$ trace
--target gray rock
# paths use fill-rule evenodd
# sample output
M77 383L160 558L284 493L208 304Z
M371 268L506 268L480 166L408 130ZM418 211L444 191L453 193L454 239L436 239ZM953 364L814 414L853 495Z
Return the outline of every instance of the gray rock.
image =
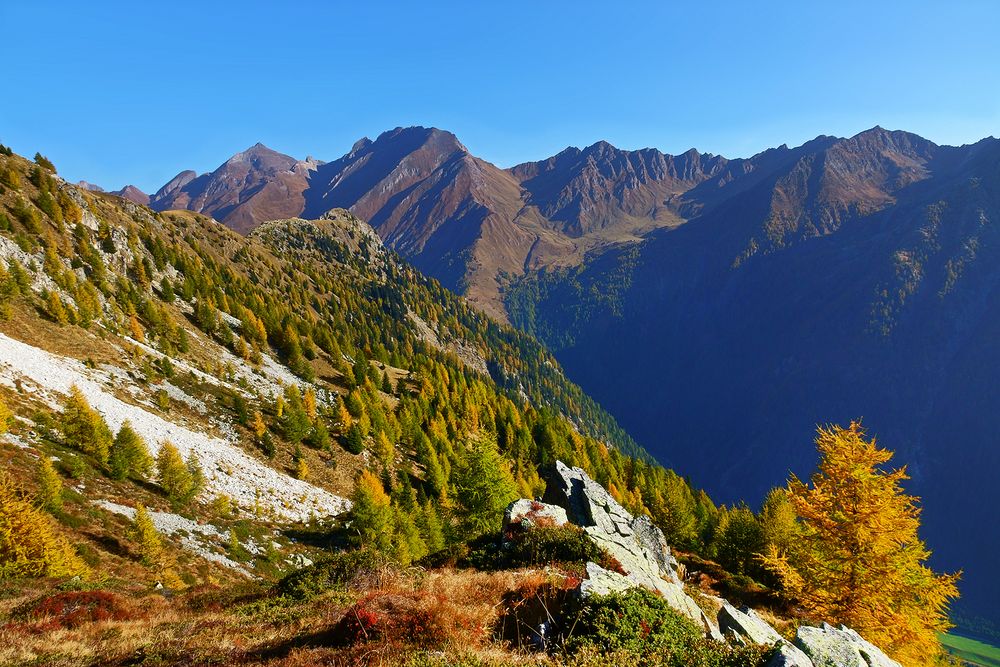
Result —
M520 499L513 502L506 508L503 521L503 528L505 532L513 525L517 525L522 528L529 528L540 523L558 526L565 525L568 521L567 513L562 507L543 503L529 499Z
M626 510L599 484L593 480L580 468L570 468L558 460L555 467L555 483L548 486L547 497L552 502L566 508L569 520L585 529L593 540L612 554L628 572L641 571L657 577L666 577L675 583L680 583L676 570L676 561L671 554L664 535L647 517L634 517Z
M718 616L720 631L724 634L730 633L746 639L748 643L756 644L771 645L783 640L780 634L766 622L758 616L754 610L747 607L738 609L727 602L724 602Z
M778 650L768 661L764 667L815 667L807 655L786 640L783 640Z
M606 569L592 562L587 562L586 567L587 578L581 582L579 591L581 596L586 597L593 595L606 595L624 592L636 587L634 583L621 574Z
M640 586L661 595L672 607L705 629L707 635L721 640L721 635L717 627L685 591L677 574L676 565L662 532L646 517L634 517L625 509L599 484L593 480L580 468L570 468L557 460L555 469L556 475L547 492L546 498L565 507L569 520L583 528L590 538L617 560L625 574L610 578L602 573L617 574L600 567L600 581L593 584L583 583L591 590L602 590L611 585L611 579L619 587L629 581L631 587Z
M821 627L800 627L794 643L812 660L814 667L900 667L899 663L886 656L880 649L864 639L855 631L845 626L837 628L824 623Z
M758 644L772 646L779 643L778 652L768 660L766 667L813 667L812 661L802 651L783 638L778 632L749 607L736 608L724 600L718 616L720 629L724 635L733 638L736 642L744 644Z

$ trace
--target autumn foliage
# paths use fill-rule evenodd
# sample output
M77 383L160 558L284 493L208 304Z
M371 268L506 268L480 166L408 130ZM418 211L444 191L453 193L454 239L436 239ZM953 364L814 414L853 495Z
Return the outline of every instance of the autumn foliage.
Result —
M0 578L43 576L59 577L82 576L87 574L88 568L78 556L69 542L60 534L54 521L31 502L6 474L0 472Z
M925 664L929 657L940 653L937 634L950 628L947 615L948 600L957 597L957 574L939 575L924 565L931 554L919 538L920 512L917 498L903 493L902 482L907 479L905 468L887 471L882 467L892 458L892 452L877 447L874 439L867 439L860 423L854 422L847 428L836 426L818 429L816 444L823 458L809 485L792 476L787 490L801 525L801 532L784 553L772 544L762 561L778 577L786 594L800 604L808 614L833 623L844 623L906 665Z

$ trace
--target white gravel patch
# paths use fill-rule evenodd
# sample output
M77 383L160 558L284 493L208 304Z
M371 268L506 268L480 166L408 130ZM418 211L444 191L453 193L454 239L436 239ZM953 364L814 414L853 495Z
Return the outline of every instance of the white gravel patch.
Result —
M192 451L198 458L206 474L206 491L214 495L225 494L241 509L248 512L263 511L285 521L306 521L314 516L323 517L340 514L350 508L350 502L306 482L291 477L267 466L242 451L233 441L207 435L168 421L138 406L124 402L111 393L99 382L94 380L81 362L54 354L0 334L0 383L13 388L19 378L24 386L29 380L50 403L57 403L56 395L68 393L72 385L77 385L94 408L100 412L114 431L127 419L147 442L154 455L163 441L171 441L185 457Z
M170 399L185 404L201 414L208 414L208 407L205 402L184 392L183 390L168 382L163 382L155 386L155 390L164 390Z
M249 573L243 565L212 549L209 544L221 548L223 544L228 544L229 536L210 524L200 524L179 515L149 510L149 515L156 529L160 534L174 537L179 535L179 541L184 548L195 553L205 559L249 575ZM96 500L94 504L108 511L134 520L136 513L135 509L105 500Z

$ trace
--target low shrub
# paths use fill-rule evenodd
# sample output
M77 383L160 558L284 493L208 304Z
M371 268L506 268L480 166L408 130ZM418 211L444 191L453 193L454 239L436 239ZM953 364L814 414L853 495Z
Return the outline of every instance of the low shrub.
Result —
M588 561L610 564L611 557L591 539L583 529L573 525L566 524L562 526L535 526L525 530L518 530L509 535L505 545L505 559L510 566L517 567L537 566L558 563L573 563L580 564Z
M390 562L387 556L371 549L363 549L341 552L325 560L295 571L291 573L278 582L276 591L280 594L303 600L312 598L331 590L345 590L355 578L366 574L370 575L389 566Z
M110 591L95 590L91 591L66 591L47 596L32 602L16 611L12 616L23 622L22 629L37 633L43 633L63 629L75 629L87 624L101 622L135 620L145 617L142 613L133 609L126 599Z
M572 626L572 633L562 647L573 659L570 663L590 667L634 664L668 667L761 667L770 657L775 648L763 646L738 646L706 639L694 623L671 608L665 600L643 589L634 589L624 593L590 597L583 601Z
M471 647L485 638L485 632L476 613L464 607L452 604L445 596L421 591L405 592L392 592L380 591L371 594L350 607L332 631L333 643L344 646L370 642L378 642L387 644L416 646L426 649L440 648L452 642Z

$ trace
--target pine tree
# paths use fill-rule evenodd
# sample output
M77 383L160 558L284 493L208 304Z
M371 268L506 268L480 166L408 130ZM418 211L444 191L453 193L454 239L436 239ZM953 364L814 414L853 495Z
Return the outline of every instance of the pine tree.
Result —
M351 512L352 517L351 528L355 543L359 546L373 548L384 553L391 553L393 538L393 512L389 497L385 492L381 481L369 471L364 470L358 478L352 498L353 504Z
M0 579L11 577L62 577L85 576L90 572L70 544L59 532L54 520L45 514L24 496L23 492L4 472L0 471Z
M62 494L63 490L62 481L48 457L43 455L40 460L37 476L37 484L38 488L37 497L40 505L49 512L57 512L62 508L63 500Z
M393 387L389 376L388 369L383 373L382 378L381 391L392 396L393 392Z
M793 543L798 539L798 526L795 510L786 488L775 488L770 491L766 497L761 509L760 520L766 544L780 553L786 553L793 547Z
M352 423L348 430L345 442L345 447L351 454L361 454L365 448L364 436L358 423Z
M307 441L310 446L316 449L324 450L328 450L330 446L330 439L329 432L323 419L317 418L313 427L309 434Z
M113 442L110 450L109 463L110 473L112 478L121 480L131 476L137 479L145 479L153 470L153 460L145 442L132 427L131 422L126 420L121 427Z
M950 627L947 616L948 601L958 595L955 583L959 575L938 575L924 565L931 554L918 536L919 514L918 499L903 492L902 483L907 477L905 468L887 471L882 468L892 457L892 452L877 447L874 439L867 440L861 424L853 421L847 429L837 426L818 429L816 444L821 454L819 469L808 485L792 475L787 489L801 526L801 532L785 554L772 545L762 561L777 576L787 596L797 601L810 615L834 623L845 623L905 665L923 664L940 651L937 635Z
M285 391L286 401L282 418L282 429L285 439L294 444L301 442L309 433L312 427L304 406L302 398L297 386L291 384Z
M50 319L58 324L63 325L69 323L69 314L58 293L54 290L50 290L42 296L45 301L45 309Z
M305 391L303 397L303 404L305 412L309 420L312 421L317 418L317 401L315 389L312 387L308 387Z
M739 505L730 510L720 513L720 519L713 546L718 562L730 572L737 574L751 575L756 574L757 557L765 548L764 532L757 518L749 508L744 505Z
M308 478L310 471L306 459L301 449L297 444L293 457L293 461L295 466L294 473L295 478L304 481Z
M445 547L445 539L443 526L437 511L433 503L428 499L422 507L422 511L418 519L418 524L420 528L429 553L435 553Z
M162 541L149 513L143 504L137 504L136 511L131 530L131 538L138 543L140 558L143 564L147 566L159 565L162 554Z
M470 536L477 536L499 529L505 507L517 497L515 482L509 468L509 464L500 454L495 443L488 441L478 442L467 452L456 479L456 490L457 498L464 510L463 522Z
M102 463L107 463L113 438L112 433L101 415L93 409L80 389L73 384L64 404L60 422L63 436L67 444L95 457Z

